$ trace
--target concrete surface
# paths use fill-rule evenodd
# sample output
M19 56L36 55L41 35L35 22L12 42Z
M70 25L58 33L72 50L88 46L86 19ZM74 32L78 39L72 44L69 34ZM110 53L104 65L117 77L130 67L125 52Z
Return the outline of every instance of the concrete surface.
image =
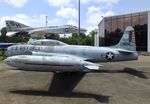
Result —
M15 69L6 65L2 62L0 64L0 104L108 104L106 103L113 104L150 104L150 57L146 56L140 56L139 60L138 61L128 62L106 63L100 63L104 65L104 66L102 71L98 73L89 73L85 75L85 76L78 85L77 85L72 94L61 95L55 96L50 94L48 91L51 81L51 79L53 75L52 73L42 72L29 72L10 70L8 69Z

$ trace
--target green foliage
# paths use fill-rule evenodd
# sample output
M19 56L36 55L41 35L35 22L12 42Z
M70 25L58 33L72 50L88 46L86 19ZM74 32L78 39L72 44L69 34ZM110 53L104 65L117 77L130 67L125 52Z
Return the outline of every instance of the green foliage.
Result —
M54 39L58 40L60 37L58 34L46 34L45 37L47 39Z
M7 31L6 27L5 27L1 29L1 33L2 35L0 37L0 42L9 42L18 43L27 42L29 40L29 36L23 33L19 34L15 35L17 36L11 37L7 37L6 35Z
M3 42L7 41L6 40L6 35L7 31L6 27L5 27L1 29L1 38L0 36L1 39L0 40Z
M1 55L0 57L0 61L4 60L4 56Z
M88 35L81 33L79 37L80 41L80 45L86 45L93 46L94 44L94 35L97 33L95 31L91 31ZM59 35L53 35L53 38L51 35L50 39L54 39L59 40L68 44L73 45L77 45L78 43L78 34L76 33L72 33L72 36L65 38L67 37L59 37Z
M67 37L61 37L57 34L51 35L47 35L45 36L47 40L48 39L53 39L61 41L71 45L77 45L78 43L78 34L76 33L72 33L72 35L71 36L66 38ZM94 45L94 35L97 33L94 31L92 31L87 35L83 33L81 33L79 37L80 41L80 45L92 45L90 46Z

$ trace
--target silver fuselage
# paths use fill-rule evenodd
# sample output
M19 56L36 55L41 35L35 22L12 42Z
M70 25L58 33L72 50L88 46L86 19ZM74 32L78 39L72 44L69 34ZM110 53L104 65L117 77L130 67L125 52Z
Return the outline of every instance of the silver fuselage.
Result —
M118 51L118 49L109 47L100 47L84 46L69 45L61 46L47 46L31 45L16 45L8 48L6 53L8 56L21 55L31 55L33 51L34 52L37 52L42 55L49 56L54 55L52 54L63 55L70 55L86 59L87 60L97 62L116 61L120 61L133 60L137 60L138 58L138 53L136 51L131 54L125 54ZM109 52L110 52L114 54L114 55L113 59L109 60L106 58L106 54Z

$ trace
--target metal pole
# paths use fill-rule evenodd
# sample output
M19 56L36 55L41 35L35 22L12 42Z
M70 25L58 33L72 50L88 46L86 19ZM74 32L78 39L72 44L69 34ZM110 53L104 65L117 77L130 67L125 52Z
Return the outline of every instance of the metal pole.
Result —
M48 19L48 17L47 15L46 18L46 28L48 23L47 17Z
M78 18L78 45L80 45L80 0L79 0L78 5L78 10L79 8L78 13L79 11Z

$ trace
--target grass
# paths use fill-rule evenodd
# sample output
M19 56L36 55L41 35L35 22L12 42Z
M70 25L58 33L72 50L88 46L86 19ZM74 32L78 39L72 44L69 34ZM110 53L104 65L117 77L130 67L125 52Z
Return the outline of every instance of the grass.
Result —
M4 60L4 56L0 56L0 61Z
M0 50L0 61L3 61L6 57L3 53L2 55L2 50Z

